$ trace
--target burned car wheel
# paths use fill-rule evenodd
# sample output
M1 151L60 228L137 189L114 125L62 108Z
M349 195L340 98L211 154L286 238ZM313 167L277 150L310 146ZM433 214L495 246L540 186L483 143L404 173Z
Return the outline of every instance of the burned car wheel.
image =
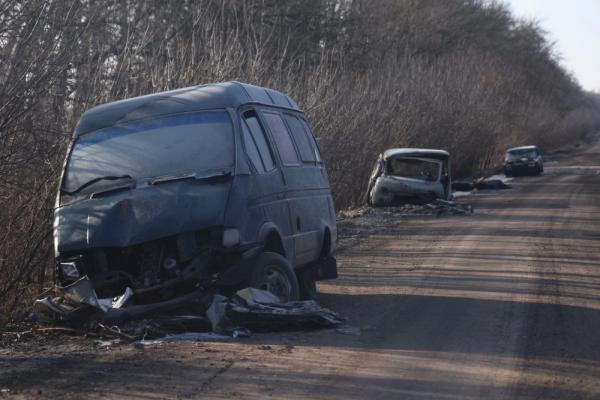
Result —
M283 302L296 301L299 297L299 288L298 281L291 265L284 257L276 253L270 252L264 252L258 258L253 267L250 285L252 287L268 291L275 295Z

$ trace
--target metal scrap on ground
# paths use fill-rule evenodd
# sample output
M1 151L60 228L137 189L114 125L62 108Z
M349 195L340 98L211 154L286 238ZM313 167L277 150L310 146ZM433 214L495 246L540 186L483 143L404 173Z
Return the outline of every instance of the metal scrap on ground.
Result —
M474 190L499 190L510 189L513 187L506 183L512 179L508 178L499 175L495 175L490 177L485 178L485 177L478 178L471 181L456 181L452 183L452 190L462 192L470 192Z
M134 305L135 293L127 289L124 294L114 299L98 299L88 277L84 277L68 287L56 287L57 296L43 298L35 302L34 311L39 322L57 324L98 330L105 335L130 340L160 338L182 338L176 334L187 333L195 333L184 337L210 337L199 333L211 332L236 338L250 336L252 331L258 332L313 329L340 326L343 322L342 318L334 312L321 306L314 301L296 301L283 303L274 295L267 291L253 288L242 289L229 298L221 295L209 293L201 289L182 296L158 303Z
M437 199L429 203L420 205L418 204L404 204L395 206L383 207L373 207L365 206L359 209L349 211L340 214L344 217L354 218L364 216L372 216L376 217L389 215L400 216L408 216L431 215L435 216L454 215L470 215L474 213L473 207L469 205L451 201Z

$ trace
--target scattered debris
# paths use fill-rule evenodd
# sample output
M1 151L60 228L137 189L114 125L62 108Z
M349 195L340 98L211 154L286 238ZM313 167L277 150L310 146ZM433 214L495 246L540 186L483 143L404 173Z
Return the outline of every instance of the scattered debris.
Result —
M495 176L484 178L486 177L481 177L473 180L472 182L462 181L452 182L452 189L454 192L454 197L457 197L457 193L470 192L474 190L498 190L509 189L512 187L506 183L511 179L509 178L502 177L495 175Z
M473 187L478 190L501 190L513 188L509 185L508 185L500 179L479 178L473 181Z
M355 218L365 216L372 216L376 217L381 216L415 216L432 215L436 216L451 215L470 215L474 213L473 206L456 202L438 199L429 203L421 205L411 204L405 204L396 206L384 207L379 207L375 208L367 206L339 213L344 218Z
M338 326L344 322L337 313L322 307L313 300L282 303L268 292L252 288L240 290L230 301L229 317L237 324L258 332L262 332L274 330L300 330L322 328Z
M470 215L474 213L473 207L470 205L463 204L451 201L447 201L438 199L433 202L425 205L423 207L431 210L436 215Z
M56 289L58 296L52 297L48 296L36 301L34 307L37 320L42 322L59 324L59 327L45 329L62 329L71 332L90 332L99 337L116 339L112 342L98 341L100 346L107 346L118 341L133 342L143 345L159 343L150 339L160 339L160 342L182 340L197 340L220 337L237 338L249 337L253 330L257 332L312 329L339 326L343 321L336 313L320 306L314 301L297 301L282 303L278 297L267 291L253 288L242 289L229 298L218 294L209 293L201 289L170 300L151 304L135 304L135 293L127 289L123 295L113 299L98 299L88 277L84 276L73 284Z
M212 341L219 340L231 340L231 336L220 335L213 332L185 332L187 333L172 334L168 334L161 338L148 340L144 338L133 343L135 347L140 348L151 346L160 345L164 343L184 341L203 341L208 340Z
M213 301L207 312L207 316L211 322L213 332L221 333L241 337L245 336L244 328L259 332L286 330L300 330L339 326L343 321L336 313L320 306L314 301L297 301L281 303L278 298L269 292L253 288L239 290L231 299L220 296L214 296Z

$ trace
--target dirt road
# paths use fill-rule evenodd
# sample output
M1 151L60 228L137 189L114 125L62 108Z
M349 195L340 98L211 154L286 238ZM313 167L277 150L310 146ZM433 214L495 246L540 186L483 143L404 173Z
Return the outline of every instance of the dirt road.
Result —
M341 277L337 281L320 285L320 302L347 317L349 328L337 331L259 335L240 341L171 343L140 348L129 345L106 348L96 346L88 339L54 339L44 343L20 343L0 350L0 398L163 398L258 399L587 399L600 398L600 143L575 153L560 154L555 162L547 163L545 176L515 179L513 190L479 193L461 200L475 205L476 215L463 217L413 217L355 218L340 223L346 235L340 241L339 256Z

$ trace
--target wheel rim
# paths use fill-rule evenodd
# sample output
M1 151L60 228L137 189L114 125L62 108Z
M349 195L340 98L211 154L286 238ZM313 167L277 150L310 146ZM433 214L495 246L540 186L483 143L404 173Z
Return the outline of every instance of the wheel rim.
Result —
M288 302L290 298L291 285L288 279L284 273L276 266L272 265L265 267L264 272L263 281L260 289L268 291L275 295L283 302Z

